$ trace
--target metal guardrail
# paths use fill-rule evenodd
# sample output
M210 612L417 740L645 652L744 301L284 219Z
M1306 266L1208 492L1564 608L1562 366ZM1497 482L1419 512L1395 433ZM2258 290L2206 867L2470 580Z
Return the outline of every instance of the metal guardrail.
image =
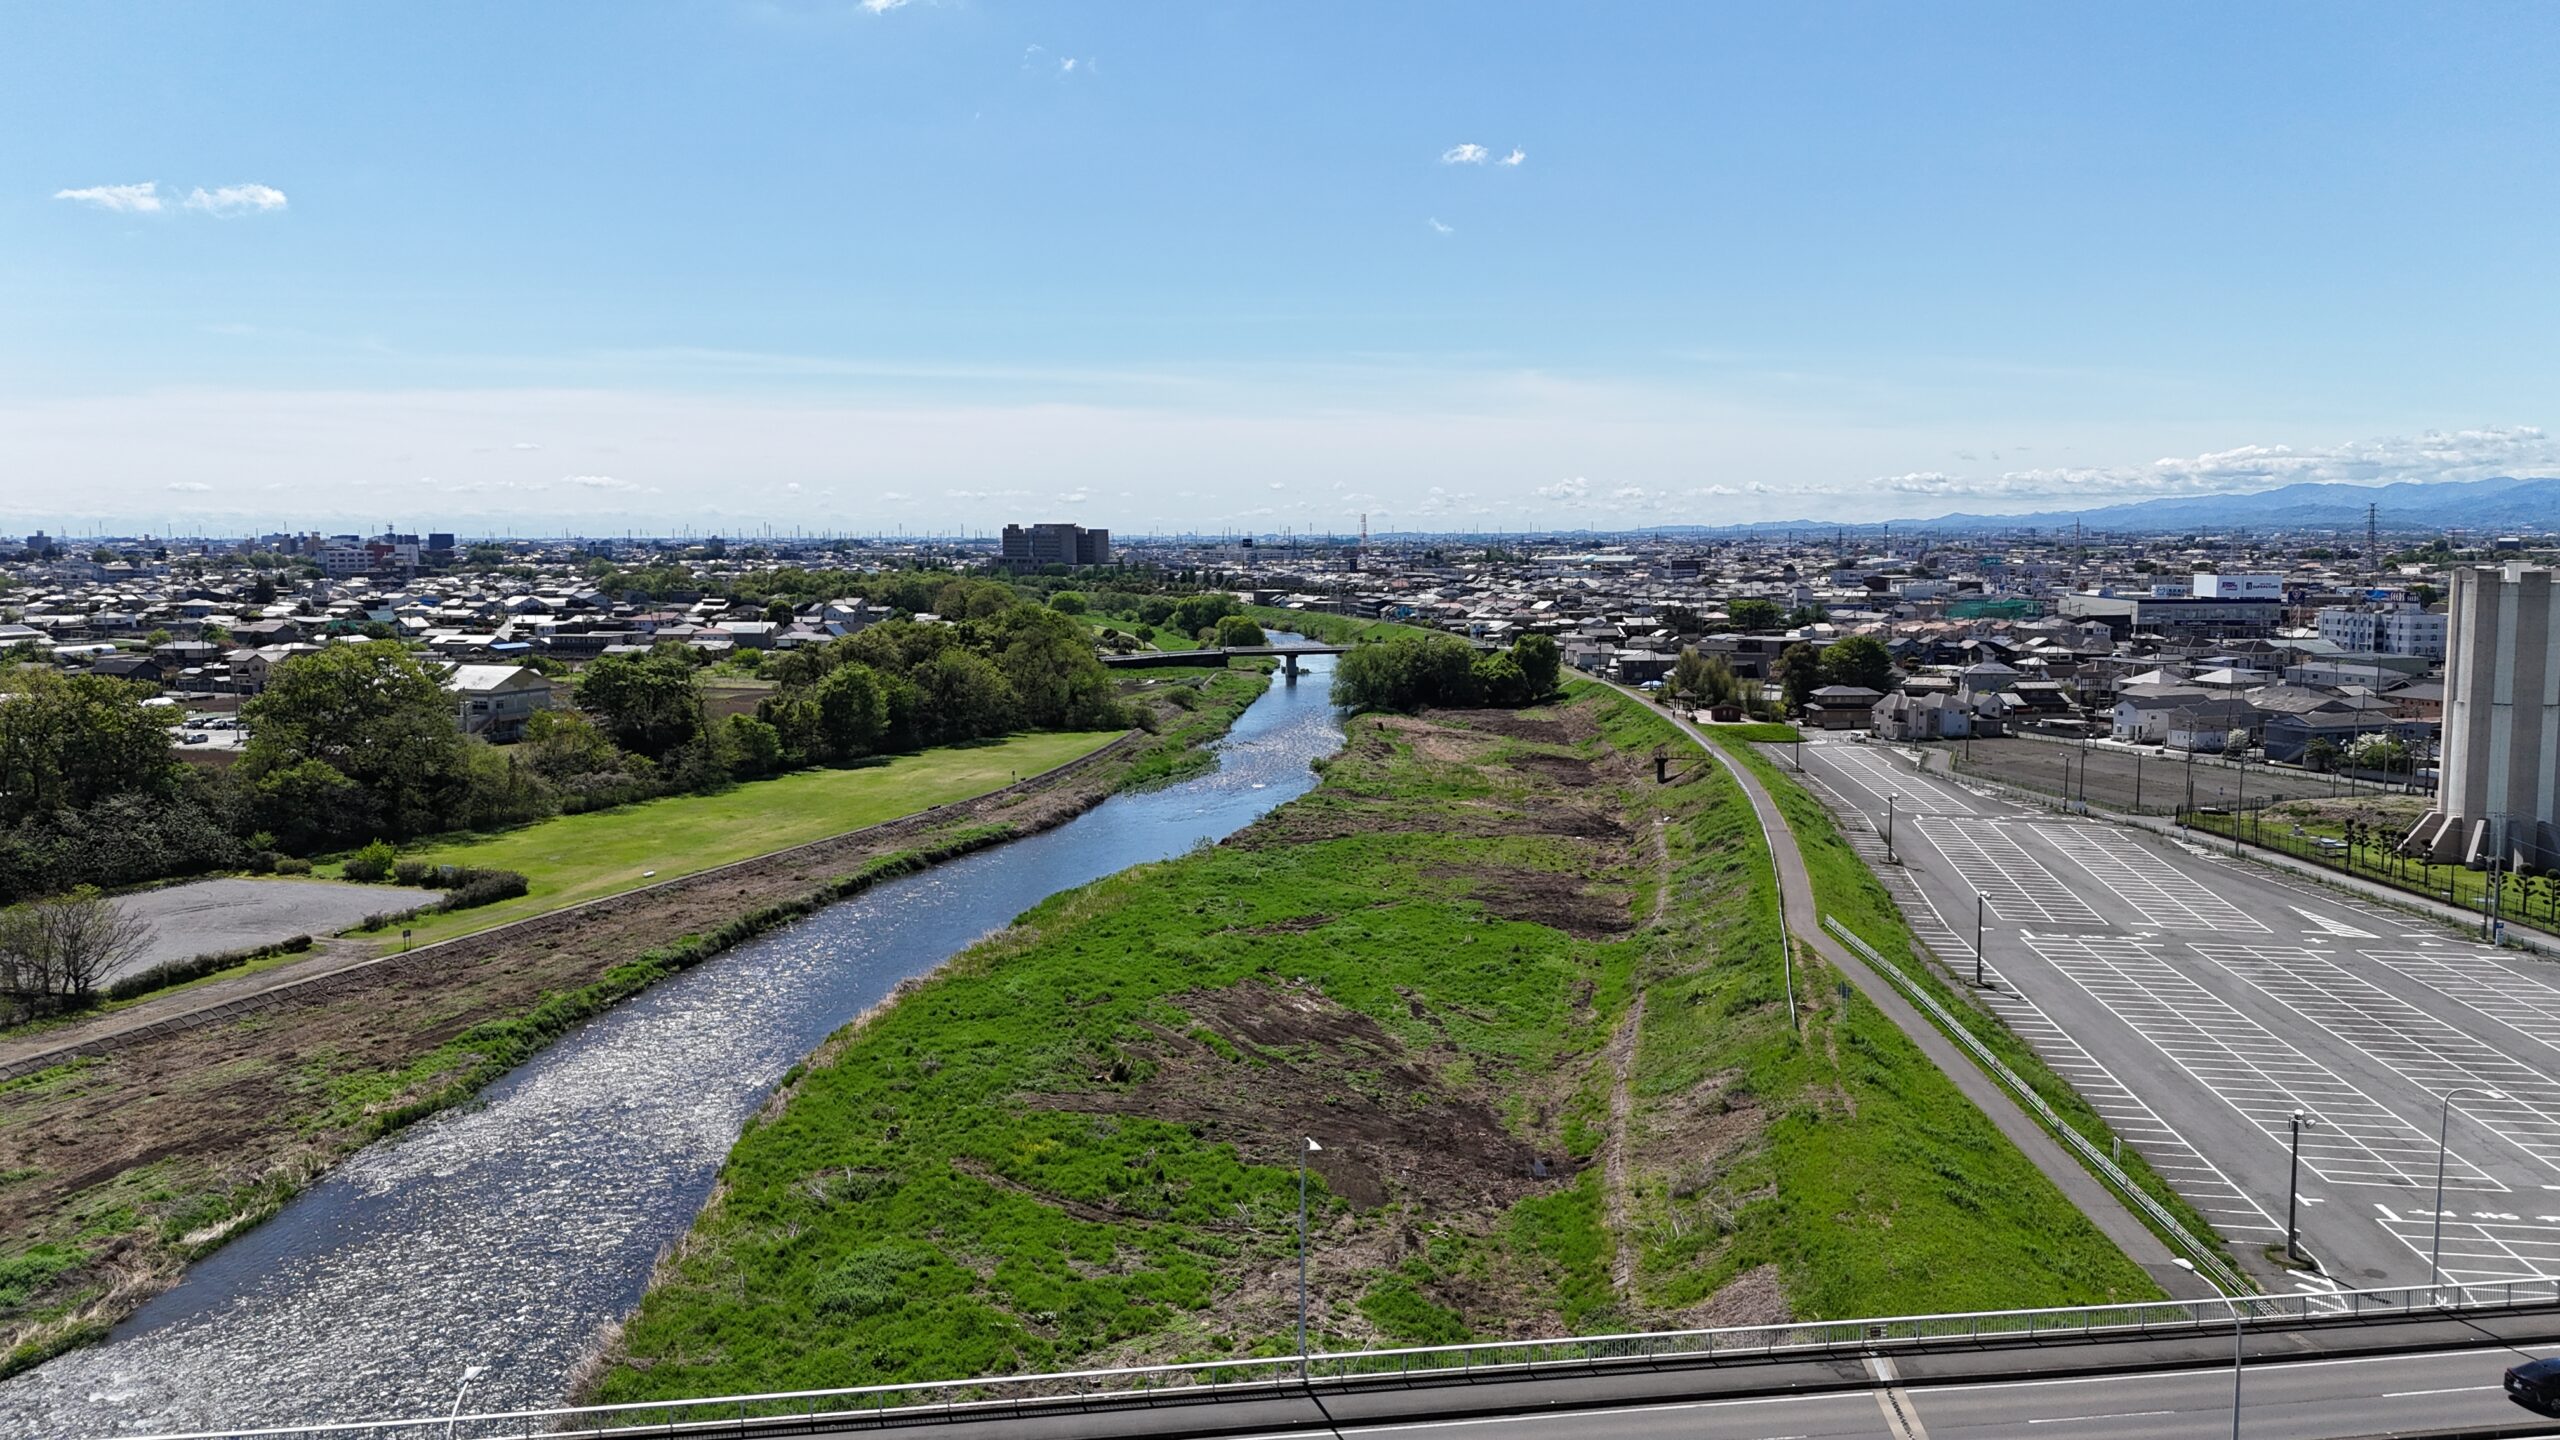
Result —
M1824 915L1823 925L1900 988L2025 1106L2038 1116L2053 1134L2113 1188L2144 1213L2175 1247L2185 1252L2201 1274L2228 1295L2250 1295L2258 1288L2245 1279L2212 1243L2192 1234L2183 1223L2097 1146L2056 1112L2048 1102L1924 987L1831 915Z
M1116 1398L1247 1399L1320 1388L1581 1375L1627 1368L1866 1355L1944 1345L2053 1344L2232 1334L2235 1306L2253 1329L2289 1324L2309 1327L2424 1315L2473 1316L2560 1305L2560 1276L2486 1284L2423 1286L2230 1300L2220 1298L1838 1320L1255 1358L1168 1365L481 1413L165 1434L135 1440L392 1440L448 1432L458 1440L565 1433L612 1434L712 1429L735 1433L886 1422L989 1418Z

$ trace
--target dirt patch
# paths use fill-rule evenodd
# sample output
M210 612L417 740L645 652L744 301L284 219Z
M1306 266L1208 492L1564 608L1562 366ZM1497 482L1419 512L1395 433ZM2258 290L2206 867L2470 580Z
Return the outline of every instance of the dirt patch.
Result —
M1577 714L1573 711L1536 713L1499 709L1445 709L1428 712L1431 721L1509 739L1556 746L1569 746L1576 743L1588 733L1578 734L1563 716Z
M1429 1055L1417 1054L1375 1020L1307 988L1253 981L1220 989L1188 992L1175 1003L1247 1059L1230 1059L1202 1040L1160 1031L1132 1051L1144 1078L1112 1090L1025 1095L1024 1105L1083 1113L1141 1116L1185 1126L1203 1138L1231 1144L1250 1163L1293 1167L1302 1138L1311 1136L1324 1146L1308 1163L1333 1192L1364 1211L1397 1202L1438 1218L1491 1217L1532 1192L1571 1181L1574 1166L1507 1131L1482 1085L1452 1086Z
M1704 1304L1687 1312L1682 1321L1685 1326L1703 1328L1784 1324L1795 1318L1787 1301L1776 1265L1772 1262L1743 1272L1718 1289Z
M1592 892L1578 875L1515 868L1483 867L1460 870L1447 866L1424 871L1433 877L1463 876L1469 883L1464 898L1473 899L1501 918L1545 925L1581 939L1612 940L1635 928L1626 894L1618 892Z
M1602 782L1591 761L1573 756L1544 752L1535 752L1514 757L1510 762L1513 768L1535 775L1552 783L1571 789L1589 788Z

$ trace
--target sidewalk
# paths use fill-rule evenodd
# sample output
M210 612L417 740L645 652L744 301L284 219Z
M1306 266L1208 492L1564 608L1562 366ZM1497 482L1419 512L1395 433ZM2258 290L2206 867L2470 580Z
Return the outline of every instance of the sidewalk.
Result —
M1720 764L1748 796L1769 838L1787 932L1856 984L1863 995L1903 1031L2065 1196L2175 1299L2213 1298L2220 1292L2179 1260L2171 1249L1994 1079L1882 976L1834 940L1822 926L1808 871L1781 810L1757 777L1683 717L1658 710Z

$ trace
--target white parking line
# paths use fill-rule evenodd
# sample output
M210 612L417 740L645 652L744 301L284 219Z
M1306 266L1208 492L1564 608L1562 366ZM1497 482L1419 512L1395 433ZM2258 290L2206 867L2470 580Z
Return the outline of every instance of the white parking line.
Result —
M1954 874L1984 898L1994 914L2006 921L2046 925L2100 928L2106 922L2068 886L2013 840L1999 822L1928 817L1913 826L1947 861Z
M2467 1100L2462 1109L2512 1145L2547 1167L2560 1171L2560 1082L2320 955L2300 948L2197 944L2197 953L2411 1082L2427 1096L2440 1095L2465 1084L2493 1088L2499 1095Z
M2489 1019L2554 1049L2560 1049L2560 989L2525 975L2477 951L2467 949L2414 955L2368 950L2362 956L2447 996Z
M2290 1116L2297 1110L2319 1115L2324 1123L2303 1136L2301 1152L2305 1166L2329 1184L2431 1185L2436 1157L2435 1137L2420 1131L2351 1083L2164 961L2154 946L2119 937L2026 935L2031 948L2272 1139L2290 1143ZM2448 1161L2448 1184L2466 1189L2503 1191L2506 1187L2457 1153Z
M2024 827L2061 852L2139 914L2150 927L2165 930L2199 930L2211 932L2265 931L2268 927L2244 913L2203 884L2118 831L2090 824L2042 824Z

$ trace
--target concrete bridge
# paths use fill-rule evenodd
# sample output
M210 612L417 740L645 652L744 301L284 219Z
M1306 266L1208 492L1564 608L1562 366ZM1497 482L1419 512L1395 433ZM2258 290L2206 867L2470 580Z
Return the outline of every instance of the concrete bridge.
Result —
M1104 655L1100 657L1103 664L1110 667L1138 669L1177 666L1224 666L1237 657L1280 657L1284 675L1294 679L1300 674L1299 661L1302 656L1344 654L1350 646L1306 643L1282 646L1220 647L1173 651L1141 651L1123 655Z

